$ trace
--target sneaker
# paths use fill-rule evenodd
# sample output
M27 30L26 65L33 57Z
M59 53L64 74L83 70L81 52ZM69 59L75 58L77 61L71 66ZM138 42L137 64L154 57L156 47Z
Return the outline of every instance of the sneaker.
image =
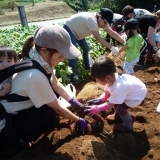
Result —
M76 74L72 74L71 77L71 81L75 83L81 82L80 81L79 77L76 75Z

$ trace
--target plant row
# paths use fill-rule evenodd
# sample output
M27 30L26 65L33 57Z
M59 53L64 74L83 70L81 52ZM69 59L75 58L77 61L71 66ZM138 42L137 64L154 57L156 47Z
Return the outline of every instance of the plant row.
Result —
M33 36L35 31L35 30L39 27L34 25L29 27L24 27L18 26L10 30L6 29L7 30L0 30L0 44L8 45L14 48L16 51L19 57L21 57L21 53L23 45L27 37L32 36ZM63 62L62 62L58 65L55 67L56 73L57 78L64 84L66 84L70 82L70 78L71 70L68 64L68 60L67 60ZM92 58L94 60L105 52L105 48L100 45L95 39L93 36L86 38L90 49L90 55ZM89 74L89 71L87 71L84 69L84 65L82 56L81 56L77 59L78 63L78 67L77 65L78 71L78 73L79 77L83 79L84 78ZM105 34L103 31L100 31L101 34L104 38ZM81 50L80 47L79 49Z

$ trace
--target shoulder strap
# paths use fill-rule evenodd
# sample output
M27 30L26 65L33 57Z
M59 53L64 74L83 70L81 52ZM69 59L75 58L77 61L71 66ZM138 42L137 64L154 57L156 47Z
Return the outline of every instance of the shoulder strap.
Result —
M2 70L0 70L0 83L1 83L6 79L13 75L14 74L25 70L32 69L37 69L43 73L47 78L51 86L50 80L51 76L51 74L47 74L44 68L37 62L33 60L24 60L22 61L17 63L9 67ZM9 94L3 97L0 97L0 99L5 99L9 102L13 102L24 101L29 100L29 97L26 97L15 94Z
M3 81L11 76L16 73L26 70L31 69L35 69L33 68L40 70L49 80L51 76L51 74L47 74L44 68L37 62L33 60L24 60L22 61L21 61L9 67L2 70L0 70L0 83L4 82Z

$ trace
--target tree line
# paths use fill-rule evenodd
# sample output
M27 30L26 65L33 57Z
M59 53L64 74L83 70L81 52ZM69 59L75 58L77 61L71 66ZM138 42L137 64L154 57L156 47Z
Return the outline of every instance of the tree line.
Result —
M135 8L143 8L148 10L152 12L153 10L154 5L157 5L158 10L160 7L160 0L64 0L67 4L75 10L77 11L80 10L86 11L91 10L98 10L103 7L106 7L111 9L115 12L117 13L121 13L122 9L127 5L130 5L134 7Z
M113 12L120 13L124 7L124 6L129 5L133 6L135 8L143 8L148 10L152 12L153 10L154 5L157 5L157 8L160 9L160 0L49 0L52 1L63 1L65 2L72 8L76 11L78 12L80 10L87 11L92 10L99 11L100 8L105 7L109 8L113 10ZM27 2L33 4L31 5L35 5L35 2L46 1L44 0L0 0L0 8L9 8L14 9L15 6L20 2Z

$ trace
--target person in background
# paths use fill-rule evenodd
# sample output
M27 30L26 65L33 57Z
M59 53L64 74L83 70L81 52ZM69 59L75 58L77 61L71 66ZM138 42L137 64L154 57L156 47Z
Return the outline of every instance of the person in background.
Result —
M125 41L115 32L111 29L109 25L112 23L113 17L113 11L107 8L102 8L99 13L93 14L94 13L85 12L81 12L74 15L68 18L64 24L64 28L66 29L69 34L71 38L72 43L77 47L77 42L83 51L83 58L86 71L90 69L88 51L89 53L89 48L87 43L85 39L87 37L93 35L98 42L105 47L106 47L112 51L113 55L117 55L119 51L118 50L118 49L113 46L102 38L99 33L99 28L101 28L106 32L112 37L118 41L122 44L125 44ZM76 82L79 81L79 78L77 74L77 59L68 60L73 72L73 73L71 76L72 81Z
M123 20L127 21L128 19L133 18L137 18L141 16L151 14L151 12L147 11L149 10L143 9L138 8L134 9L135 8L129 5L128 5L124 7L121 13L123 16Z
M7 119L5 126L0 133L0 144L4 146L0 151L2 151L4 156L9 157L22 150L24 145L28 145L30 141L35 141L39 136L47 132L53 131L55 127L56 119L57 115L58 115L76 122L80 130L84 133L87 129L87 123L84 119L77 116L65 107L60 104L55 93L56 93L62 97L67 101L74 107L81 107L82 105L78 100L71 95L57 79L53 72L53 68L60 62L64 61L66 58L71 59L75 59L80 55L80 51L71 43L70 37L67 31L62 27L58 25L54 24L47 24L40 27L35 31L34 37L29 37L25 43L23 47L22 57L26 60L31 60L35 61L40 64L43 70L46 71L47 76L43 73L37 69L30 69L17 73L12 79L12 88L10 94L20 97L24 97L29 99L13 102L9 102L6 100L1 100L0 107L3 112L3 114ZM34 43L32 42L34 38Z
M144 65L146 63L154 61L152 55L156 53L158 49L157 45L154 39L157 39L157 36L155 36L155 30L157 31L156 27L157 28L158 28L160 20L160 13L158 10L157 12L153 14L146 10L142 9L135 9L131 6L127 5L122 11L122 13L124 17L127 20L131 18L134 18L138 20L139 22L139 27L141 31L141 35L142 35L144 39L144 43L143 50L141 50L141 52L140 61L136 64L140 65ZM144 58L144 55L147 54L147 58Z
M138 21L135 19L130 19L125 23L124 30L127 36L127 40L126 45L122 47L119 51L119 52L126 51L126 54L124 66L123 68L125 73L127 74L134 75L134 66L136 65L140 58L140 51L144 43L144 40L140 33L140 30L138 26Z
M117 13L114 13L114 15L113 20L111 25L111 29L117 33L121 36L122 28L125 22L122 15ZM115 46L117 42L118 45L119 43L114 40L116 39L112 38L110 38L112 37L108 34L106 36L106 40L109 44L111 41L111 39L112 39L113 46L114 44Z
M104 55L100 57L94 62L94 63L91 68L91 75L96 79L97 83L98 83L104 86L104 90L105 92L97 99L92 100L88 101L89 105L86 110L88 114L92 116L102 111L108 110L114 107L115 111L115 117L120 116L123 122L124 123L114 124L113 130L122 132L127 131L133 131L134 118L133 116L129 114L128 109L136 106L141 104L141 103L144 99L147 93L147 90L145 84L139 79L137 77L126 74L119 75L116 71L116 67L113 60ZM108 102L104 101L108 100Z
M146 63L150 62L154 62L152 55L156 53L158 50L158 45L156 41L154 41L158 38L157 36L159 35L155 35L155 33L159 27L160 21L160 11L159 9L156 13L148 15L144 15L137 18L136 18L138 21L139 27L141 31L141 33L144 39L147 43L147 57L145 61L146 61ZM146 52L144 52L141 54L142 60L142 62L140 58L139 64L143 65L144 63L144 54L146 54Z

